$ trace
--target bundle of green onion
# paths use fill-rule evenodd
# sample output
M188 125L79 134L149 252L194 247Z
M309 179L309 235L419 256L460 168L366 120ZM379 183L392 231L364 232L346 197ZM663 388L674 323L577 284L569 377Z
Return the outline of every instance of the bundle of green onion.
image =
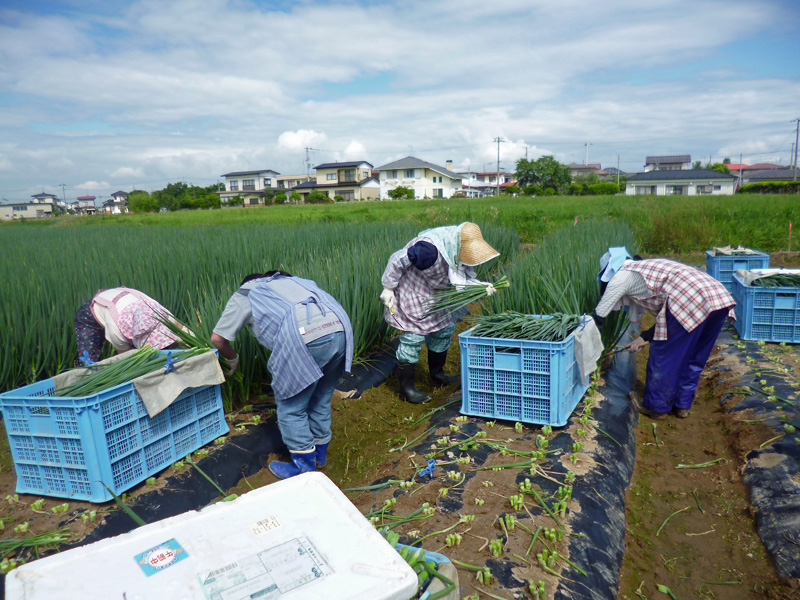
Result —
M151 346L147 345L116 362L95 366L75 384L59 389L55 392L57 396L82 397L90 396L124 383L129 382L138 377L155 371L166 366L168 358L166 352L160 352ZM206 348L191 348L174 354L172 362L176 363L210 350Z
M535 341L562 341L579 326L583 323L584 316L560 313L539 316L522 314L517 312L509 311L503 313L478 316L471 318L475 325L470 334L476 337L488 337L504 339L519 339Z
M763 287L767 288L782 287L800 287L800 274L778 273L771 275L756 279L751 282L751 287Z
M482 284L471 284L467 285L449 287L438 291L433 297L430 303L430 307L426 314L428 316L444 311L455 312L475 302L482 300L487 297L487 286ZM510 287L507 277L503 276L491 285L497 290Z

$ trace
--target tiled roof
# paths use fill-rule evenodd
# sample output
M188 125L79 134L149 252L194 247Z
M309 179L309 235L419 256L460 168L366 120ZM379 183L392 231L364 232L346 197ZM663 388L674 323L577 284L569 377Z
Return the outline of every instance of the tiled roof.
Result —
M770 181L785 181L800 180L800 169L797 170L797 174L795 178L794 168L781 168L779 169L767 169L754 171L750 171L744 176L749 182Z
M374 166L366 161L351 161L353 162L327 163L321 164L315 167L315 169L334 168L339 168L354 167L359 166L363 164L369 165L370 169Z
M377 168L378 171L391 170L398 170L416 168L427 168L448 176L453 179L463 179L460 175L443 167L409 156L394 162L381 166Z
M257 175L263 173L271 173L275 175L279 175L279 173L273 170L265 169L263 170L250 171L238 172L233 172L221 175L222 177L244 176L249 175Z
M691 180L714 179L736 179L733 175L710 169L690 169L686 170L659 170L635 174L628 176L628 181L650 181L673 180Z
M691 155L673 155L671 156L647 156L644 164L680 163L691 163Z

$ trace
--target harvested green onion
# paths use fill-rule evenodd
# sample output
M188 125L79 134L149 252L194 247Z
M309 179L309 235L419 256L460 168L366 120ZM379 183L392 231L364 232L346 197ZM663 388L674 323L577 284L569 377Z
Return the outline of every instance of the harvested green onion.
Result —
M488 286L483 284L469 284L467 285L450 287L440 290L435 294L430 302L430 307L425 316L427 316L444 311L455 312L464 307L475 302L482 300L487 297L486 291ZM505 275L491 285L496 289L502 289L510 287L507 277Z
M584 317L580 315L573 315L561 313L540 316L534 315L527 315L511 311L497 314L477 316L471 319L476 323L470 334L476 337L488 337L506 339L520 339L536 341L563 341L579 326L583 323Z
M783 287L800 287L800 274L777 273L756 279L751 282L751 287L762 287L766 288Z

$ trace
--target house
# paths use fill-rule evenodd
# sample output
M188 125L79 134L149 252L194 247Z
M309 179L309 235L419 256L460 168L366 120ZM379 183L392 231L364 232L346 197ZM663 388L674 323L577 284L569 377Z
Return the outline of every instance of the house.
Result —
M46 204L57 205L58 203L58 198L55 194L41 193L30 196L32 197L31 203L35 204L48 203Z
M282 175L277 177L277 185L279 190L283 190L289 193L297 186L308 181L316 181L316 176L300 175Z
M483 197L496 195L497 191L496 184L478 180L478 173L470 172L457 172L457 176L461 177L462 185L460 192L464 197L473 198Z
M338 196L347 201L379 199L380 195L380 181L372 176L373 165L365 161L352 161L354 162L328 163L321 164L315 167L316 176L315 181L298 184L294 189L300 193L304 200L311 191L318 191L326 194L332 199Z
M736 177L730 174L708 169L687 169L683 170L657 170L629 175L627 179L626 195L730 195L734 194Z
M653 171L682 170L691 170L691 155L674 155L672 156L646 156L644 171L647 172Z
M7 220L30 218L42 218L52 216L54 208L52 202L42 202L19 203L13 204L0 205L0 219Z
M754 170L747 170L742 173L742 185L750 183L759 183L769 181L800 181L800 169L794 169L790 167L781 167L777 168Z
M413 157L408 157L377 167L380 174L380 199L389 199L389 191L401 186L413 189L416 198L449 198L462 190L462 179L460 175L446 168Z
M124 214L128 213L127 201L119 201L112 198L103 202L101 212L109 214Z
M111 198L114 202L127 204L128 193L122 191L118 191L112 194L111 193Z
M602 169L601 164L597 163L591 163L589 164L570 164L566 166L570 169L570 174L573 180L577 177L595 175L603 175L607 174Z
M279 189L277 177L281 174L273 170L266 169L254 171L233 172L222 175L225 180L225 190L217 192L223 206L228 205L229 201L237 196L242 197L242 206L257 206L264 205L266 193L272 195Z
M88 195L77 197L76 201L70 203L70 207L76 214L83 215L92 215L96 213L97 209L95 201L97 197Z

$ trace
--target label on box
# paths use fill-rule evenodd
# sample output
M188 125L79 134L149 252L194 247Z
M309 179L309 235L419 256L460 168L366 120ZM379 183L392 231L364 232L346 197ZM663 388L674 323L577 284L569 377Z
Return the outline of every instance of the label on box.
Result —
M170 539L134 557L146 576L150 576L173 565L178 562L188 557L188 553L180 545L175 539Z
M251 525L251 529L254 535L258 536L274 530L280 528L281 525L276 516L269 516L256 522Z
M239 559L205 574L200 577L207 598L211 600L270 600L278 598L289 591L321 578L331 575L333 571L306 537L298 537Z

